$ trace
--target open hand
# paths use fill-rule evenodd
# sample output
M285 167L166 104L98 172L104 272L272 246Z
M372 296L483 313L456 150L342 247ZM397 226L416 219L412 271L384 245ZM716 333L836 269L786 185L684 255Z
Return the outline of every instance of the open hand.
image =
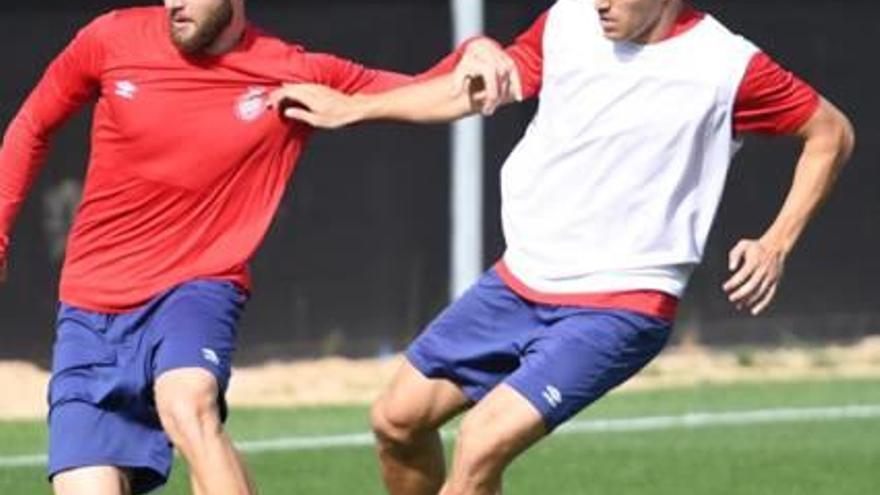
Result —
M462 92L467 91L471 99L472 108L479 109L482 114L488 116L493 114L501 104L509 102L522 100L522 92L520 76L513 59L504 51L502 47L492 40L487 38L481 38L468 44L462 57L453 73L453 96L459 96Z
M758 240L745 239L738 242L729 255L729 268L734 274L723 284L723 288L730 300L739 310L748 309L752 315L757 315L764 311L774 299L783 274L785 258L785 251L777 249Z
M284 84L282 87L272 92L267 103L270 108L278 109L285 118L300 121L313 127L325 129L335 129L348 125L356 120L355 103L355 97L347 95L325 86L314 84Z

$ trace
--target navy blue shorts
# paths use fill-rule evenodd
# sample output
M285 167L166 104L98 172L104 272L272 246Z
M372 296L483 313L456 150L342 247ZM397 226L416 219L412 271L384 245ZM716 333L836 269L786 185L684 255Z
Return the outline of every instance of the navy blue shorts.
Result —
M205 369L216 377L221 391L220 404L225 418L225 402L222 397L230 377L232 356L235 349L236 326L246 301L246 295L230 282L199 280L181 285L160 295L136 310L121 314L105 314L86 311L62 304L59 311L49 391L49 477L66 470L90 466L113 466L128 470L132 475L132 490L136 494L149 492L167 482L173 458L172 447L160 424L153 395L153 386L157 377L169 370L192 367Z
M549 432L640 370L662 350L670 336L671 322L629 311L546 305L525 300L510 290L492 269L458 300L441 313L407 350L407 359L426 377L447 379L458 385L475 403L503 381L527 399L540 413Z

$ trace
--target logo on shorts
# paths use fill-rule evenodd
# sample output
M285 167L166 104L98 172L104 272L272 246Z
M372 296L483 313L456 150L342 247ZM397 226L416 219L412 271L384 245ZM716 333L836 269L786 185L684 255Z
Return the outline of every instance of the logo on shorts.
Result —
M563 397L560 391L555 387L549 384L542 393L542 395L549 404L550 406L554 408L558 406L562 403Z
M218 366L220 365L220 360L216 352L209 348L202 348L202 355L204 359Z
M237 116L240 120L248 122L253 121L260 117L266 111L266 95L267 91L265 87L256 86L250 88L241 96L237 99L235 111Z

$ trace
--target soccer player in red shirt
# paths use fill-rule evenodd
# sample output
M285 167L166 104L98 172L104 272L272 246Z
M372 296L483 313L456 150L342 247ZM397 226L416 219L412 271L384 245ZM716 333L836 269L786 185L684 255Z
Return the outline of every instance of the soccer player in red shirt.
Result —
M70 233L60 284L60 302L49 395L49 475L57 494L110 495L147 492L165 483L173 460L169 439L189 463L193 492L205 495L254 493L247 473L222 425L237 323L250 290L247 263L263 239L312 128L288 121L266 108L268 93L284 81L322 83L345 93L388 89L410 81L408 77L369 69L331 55L312 53L263 33L246 21L244 0L165 0L165 6L112 11L88 24L54 60L7 129L0 152L0 281L5 280L11 226L44 160L51 134L82 106L96 100L88 168L83 197Z
M393 495L495 495L500 493L503 470L515 457L645 366L666 344L680 297L702 251L731 160L743 133L784 134L800 137L804 145L789 194L773 223L759 239L742 239L730 252L731 278L723 285L733 305L757 315L773 301L788 255L854 149L852 126L839 110L749 42L680 0L560 0L505 51L485 43L471 45L453 75L379 95L341 95L331 89L310 85L290 85L272 95L275 102L290 98L303 106L286 109L286 115L318 127L333 128L364 120L447 121L475 112L475 98L490 112L497 104L541 95L537 114L502 169L502 216L507 247L504 257L427 328L407 350L407 360L372 410L384 482ZM450 475L446 477L438 428L465 409ZM451 97L450 88L479 77L486 94L470 91Z

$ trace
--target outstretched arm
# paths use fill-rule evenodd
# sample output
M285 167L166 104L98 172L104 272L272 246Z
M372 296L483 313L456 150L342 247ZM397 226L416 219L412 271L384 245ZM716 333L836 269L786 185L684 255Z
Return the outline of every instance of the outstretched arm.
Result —
M783 271L785 260L797 242L807 224L827 197L841 168L848 160L853 150L855 141L853 128L846 116L830 103L822 98L814 114L795 134L804 139L804 147L795 171L793 182L783 205L773 223L759 239L746 239L739 242L729 254L729 269L735 273L723 286L730 300L739 309L747 309L754 315L761 313L774 299Z
M479 111L482 104L482 93L471 91L453 94L454 78L451 74L376 95L366 95L362 94L348 95L320 85L287 85L273 95L273 106L278 106L287 118L298 120L317 128L334 129L368 120L393 120L418 123L447 122Z
M314 85L287 85L273 94L272 104L281 107L287 117L303 121L315 127L336 128L366 120L395 120L420 123L445 122L479 112L490 116L500 105L536 96L541 86L543 62L543 32L547 15L541 17L509 47L504 49L488 38L480 38L467 44L461 57L452 73L376 95L353 95Z
M324 85L308 84L286 85L272 95L270 105L280 107L286 117L304 122L314 127L332 129L370 120L393 120L417 123L447 122L468 115L480 112L486 115L493 113L499 106L521 98L520 79L514 63L502 49L489 40L480 40L470 44L453 72L377 94L348 94Z

